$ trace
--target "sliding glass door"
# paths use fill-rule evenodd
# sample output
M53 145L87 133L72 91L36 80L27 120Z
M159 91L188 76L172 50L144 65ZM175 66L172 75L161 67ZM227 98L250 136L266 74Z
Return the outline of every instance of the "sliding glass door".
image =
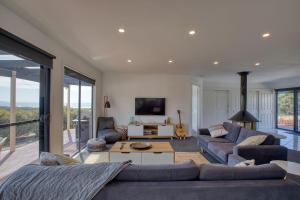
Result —
M294 130L294 91L292 90L288 90L284 91L278 91L277 96L277 112L278 110L277 117L277 124L278 128L289 130Z
M47 79L44 79L45 74L50 72L38 63L14 55L4 51L0 51L0 179L26 164L32 163L38 160L40 151L47 151L48 147L48 142L45 142L45 135L50 130L46 130L48 125L47 116L45 113L46 107L49 103L49 101L45 102L45 93L48 87Z
M63 135L64 139L64 153L71 156L75 154L84 148L89 138L92 138L93 134L93 120L94 122L93 113L93 89L95 81L68 68L65 68L64 85L64 131Z
M277 106L276 110L277 116L277 120L276 127L280 129L288 130L298 132L300 131L300 108L299 110L300 102L300 89L298 88L292 88L288 89L281 89L276 91L276 98Z

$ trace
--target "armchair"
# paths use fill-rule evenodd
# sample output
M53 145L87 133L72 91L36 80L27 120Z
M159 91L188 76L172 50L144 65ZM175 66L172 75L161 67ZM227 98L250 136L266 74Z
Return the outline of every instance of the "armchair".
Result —
M115 128L114 121L112 117L99 117L98 119L97 134L97 138L102 138L109 144L114 143L121 140L122 138L122 134L118 132Z

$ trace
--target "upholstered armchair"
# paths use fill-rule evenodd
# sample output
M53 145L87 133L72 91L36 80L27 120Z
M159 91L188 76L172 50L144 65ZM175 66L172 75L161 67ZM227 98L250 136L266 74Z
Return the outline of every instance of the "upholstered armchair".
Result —
M106 143L110 144L122 140L122 134L115 129L114 120L112 117L99 117L98 119L97 134L97 138L101 138L105 139Z

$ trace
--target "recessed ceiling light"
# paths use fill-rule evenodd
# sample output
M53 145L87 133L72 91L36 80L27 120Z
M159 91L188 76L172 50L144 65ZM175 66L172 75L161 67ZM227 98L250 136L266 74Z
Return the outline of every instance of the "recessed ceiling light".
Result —
M190 30L189 33L189 35L195 35L196 33L196 31L194 30Z
M220 63L218 61L214 61L213 63L214 65L218 65Z
M254 64L256 65L254 66L258 66L262 65L258 62Z
M20 60L24 60L24 59L14 55L0 55L0 60L4 61L6 60L9 61L7 60L15 61Z
M167 62L172 63L173 63L173 60L170 60Z
M128 63L132 63L132 60L130 59L127 60Z
M263 38L267 38L271 36L271 34L267 32L268 33L263 33L262 36Z
M121 28L119 28L118 31L120 33L124 33L125 31L125 29Z

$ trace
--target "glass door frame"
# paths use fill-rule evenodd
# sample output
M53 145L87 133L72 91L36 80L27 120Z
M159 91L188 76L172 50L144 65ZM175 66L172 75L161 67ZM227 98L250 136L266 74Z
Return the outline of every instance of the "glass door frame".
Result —
M33 123L39 122L39 152L44 151L48 152L50 149L50 93L51 75L51 71L53 64L53 60L57 57L37 47L13 34L1 28L0 29L0 49L7 52L25 59L33 61L40 64L40 85L39 118L37 119L31 120L13 123L0 124L0 128L10 127L11 126L16 126Z
M298 98L300 91L300 87L292 87L294 88L290 88L276 89L275 92L275 102L276 106L275 119L275 128L278 129L284 130L297 132L298 133L300 132L300 128L298 126L298 117L300 114L298 111L299 106L298 103ZM294 97L294 112L293 110L294 116L294 124L293 130L286 129L278 127L278 96L279 92L284 92L287 91L293 91Z
M80 73L75 71L68 66L65 66L64 69L64 76L68 76L78 80L78 111L77 118L78 118L77 128L79 132L78 134L78 138L77 151L72 155L75 155L85 148L86 144L83 146L81 146L81 121L81 111L82 113L81 106L81 98L82 98L81 94L82 86L82 82L84 82L90 84L91 84L92 89L91 90L91 118L92 116L91 122L92 136L93 136L95 131L94 128L94 119L95 121L94 111L95 107L94 106L94 96L95 84L95 80L92 79Z

